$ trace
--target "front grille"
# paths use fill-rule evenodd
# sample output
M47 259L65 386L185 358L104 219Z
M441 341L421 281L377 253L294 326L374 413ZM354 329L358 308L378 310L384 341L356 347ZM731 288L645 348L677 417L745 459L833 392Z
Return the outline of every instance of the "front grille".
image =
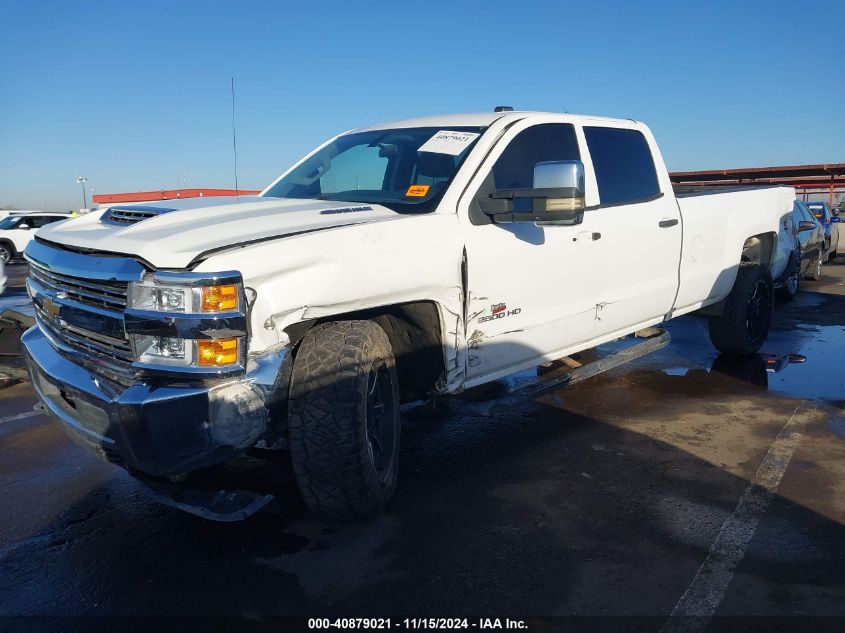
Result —
M101 222L114 225L121 226L132 225L142 221L175 210L170 208L150 207L110 207L101 217Z
M30 266L30 275L42 285L80 303L121 313L126 309L128 285L126 282L110 282L85 280L52 272L31 261Z
M90 314L100 315L122 331L123 312L126 308L128 287L127 282L111 281L92 281L50 271L30 259L30 279L63 302L68 303L78 312L94 308ZM131 364L134 359L130 343L125 334L119 338L69 322L70 317L57 316L45 309L43 301L34 301L37 318L43 330L59 342L91 354Z

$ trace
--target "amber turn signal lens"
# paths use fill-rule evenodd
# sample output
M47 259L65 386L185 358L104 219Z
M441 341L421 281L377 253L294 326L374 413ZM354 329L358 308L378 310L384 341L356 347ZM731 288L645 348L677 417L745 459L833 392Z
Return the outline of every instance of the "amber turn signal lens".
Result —
M238 300L237 287L234 285L220 285L218 286L204 286L202 289L202 310L207 311L215 311L236 310L238 307Z
M217 339L197 340L198 352L198 362L199 366L210 367L225 366L235 364L240 360L238 351L239 344L237 338L229 338L225 339Z

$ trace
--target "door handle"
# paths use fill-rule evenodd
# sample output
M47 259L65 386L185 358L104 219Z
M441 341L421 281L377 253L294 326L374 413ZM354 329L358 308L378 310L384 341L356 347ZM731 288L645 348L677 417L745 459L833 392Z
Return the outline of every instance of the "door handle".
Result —
M589 241L595 241L601 239L601 233L597 232L581 232L576 236L572 238L572 242L576 242L580 240Z
M674 226L678 224L679 223L679 219L667 219L659 221L659 227L662 228L666 228Z

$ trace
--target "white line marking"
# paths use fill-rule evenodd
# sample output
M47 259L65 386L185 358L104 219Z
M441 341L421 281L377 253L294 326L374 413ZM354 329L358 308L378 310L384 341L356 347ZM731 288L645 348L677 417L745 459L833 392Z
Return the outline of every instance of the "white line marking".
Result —
M662 629L662 633L691 633L703 630L722 601L736 569L746 554L748 546L800 442L810 416L816 409L815 404L810 404L798 414L803 405L798 405L772 444L732 514L722 525L711 547L707 557L697 572L690 585L674 607L667 622Z
M0 418L0 424L6 423L31 417L38 415L44 414L45 410L39 405L35 405L35 407L32 411L28 411L4 418Z

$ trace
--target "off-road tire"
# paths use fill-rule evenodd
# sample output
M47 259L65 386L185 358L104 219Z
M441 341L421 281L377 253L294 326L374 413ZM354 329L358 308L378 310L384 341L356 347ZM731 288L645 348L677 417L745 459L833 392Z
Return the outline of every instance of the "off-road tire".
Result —
M773 286L771 276L768 270L759 264L743 263L740 267L733 287L725 302L722 316L710 318L709 331L712 343L720 352L741 355L755 354L766 340L770 326L773 304Z
M820 279L822 272L822 261L823 257L820 251L815 260L814 260L807 277L810 280L816 281Z
M382 511L392 497L396 487L398 472L400 425L399 416L399 387L391 345L386 333L373 321L356 320L325 323L312 328L301 341L294 360L290 388L288 430L292 464L299 490L308 509L322 518L343 520L372 517ZM374 404L373 391L377 391L381 409Z
M9 264L15 255L15 250L9 243L4 241L0 241L0 260L5 264Z
M781 299L785 301L792 301L800 290L800 284L801 278L800 269L800 265L797 259L791 264L790 270L785 279L782 285L778 290L778 294Z

